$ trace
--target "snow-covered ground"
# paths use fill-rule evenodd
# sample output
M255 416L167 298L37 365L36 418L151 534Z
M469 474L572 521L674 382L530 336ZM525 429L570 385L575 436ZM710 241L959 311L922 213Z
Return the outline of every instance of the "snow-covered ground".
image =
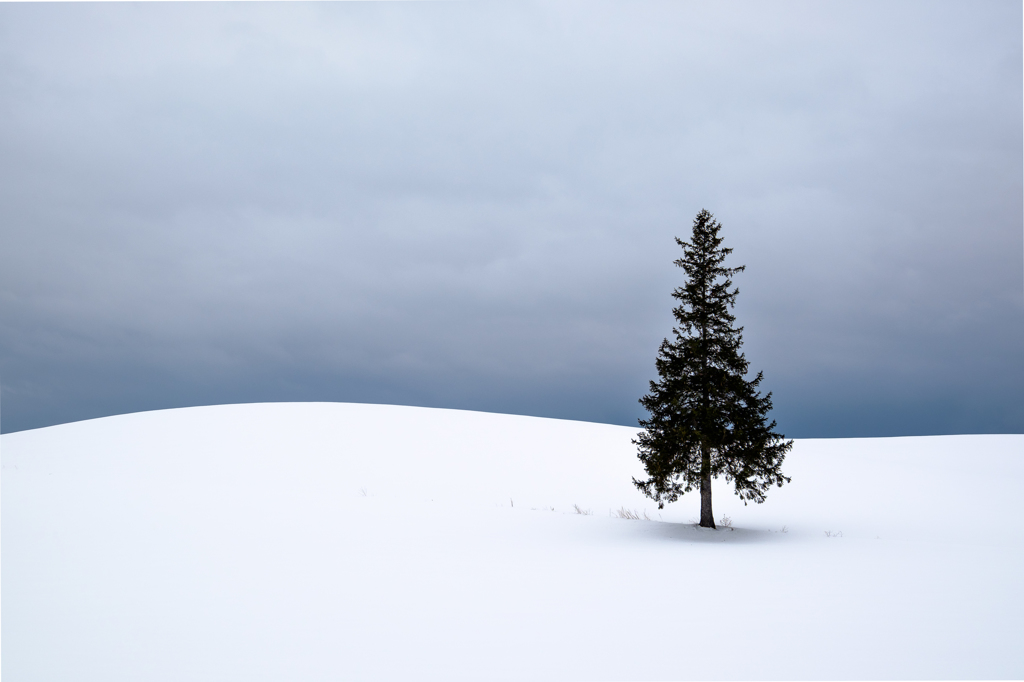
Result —
M797 441L785 467L793 483L771 492L765 505L744 507L723 485L715 490L716 517L729 516L734 529L698 530L696 494L660 512L634 489L629 478L641 474L631 441L636 428L451 410L353 404L294 403L220 406L131 414L2 436L2 674L5 682L49 681L446 679L615 680L774 678L1022 678L1024 668L1024 435ZM622 506L653 520L630 521L612 516Z

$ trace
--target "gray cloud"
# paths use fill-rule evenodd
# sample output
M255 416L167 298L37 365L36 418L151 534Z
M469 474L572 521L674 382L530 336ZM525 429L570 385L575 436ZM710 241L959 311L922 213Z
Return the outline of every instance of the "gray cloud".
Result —
M743 273L738 309L753 369L764 369L781 429L794 437L1024 430L1024 327L1021 9L1019 3L587 3L89 4L0 5L0 381L4 432L137 409L251 400L342 400L422 404L634 424L659 341L671 331L669 291L680 282L673 235L686 236L694 213L705 206L721 219Z

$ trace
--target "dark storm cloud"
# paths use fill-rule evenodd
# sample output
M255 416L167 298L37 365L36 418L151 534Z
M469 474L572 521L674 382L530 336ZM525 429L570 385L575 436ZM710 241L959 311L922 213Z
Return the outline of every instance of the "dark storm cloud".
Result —
M680 283L673 235L686 236L694 214L704 206L721 218L737 263L746 263L737 310L753 369L764 369L781 429L794 437L1024 430L1024 277L1022 273L1022 56L1020 3L622 3L61 4L0 6L0 368L4 431L140 409L248 400L339 400L422 404L634 424L659 341L671 331L669 290Z

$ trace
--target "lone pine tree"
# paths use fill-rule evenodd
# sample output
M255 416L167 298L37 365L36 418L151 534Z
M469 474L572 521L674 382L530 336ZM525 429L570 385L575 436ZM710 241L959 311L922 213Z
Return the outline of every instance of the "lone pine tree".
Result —
M746 267L727 268L723 264L731 249L722 247L721 225L704 209L695 218L690 243L676 238L684 253L674 264L684 269L687 281L671 295L680 303L673 311L677 325L673 329L674 341L663 340L655 363L660 380L650 382L650 393L639 400L650 416L639 421L644 429L634 441L649 478L643 481L633 479L635 485L661 507L699 486L701 500L700 526L715 528L712 507L711 480L722 475L733 484L737 495L745 502L762 503L769 488L790 481L779 469L793 442L774 432L776 422L765 423L772 406L771 393L761 397L758 388L762 381L762 373L747 381L748 363L741 351L743 328L734 326L735 318L730 312L739 290L732 287L731 277Z

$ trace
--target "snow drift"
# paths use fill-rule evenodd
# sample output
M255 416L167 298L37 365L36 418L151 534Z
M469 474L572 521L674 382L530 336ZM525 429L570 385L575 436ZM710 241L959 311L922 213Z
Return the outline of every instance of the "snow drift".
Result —
M771 492L765 505L743 507L722 484L715 489L715 518L730 517L733 529L696 529L697 494L660 512L631 486L640 472L629 427L449 410L356 404L293 403L220 406L131 414L2 436L2 673L5 681L86 680L593 679L1024 678L1024 588L1024 435L798 441L784 468L793 483ZM624 520L615 513L622 508L653 520Z

